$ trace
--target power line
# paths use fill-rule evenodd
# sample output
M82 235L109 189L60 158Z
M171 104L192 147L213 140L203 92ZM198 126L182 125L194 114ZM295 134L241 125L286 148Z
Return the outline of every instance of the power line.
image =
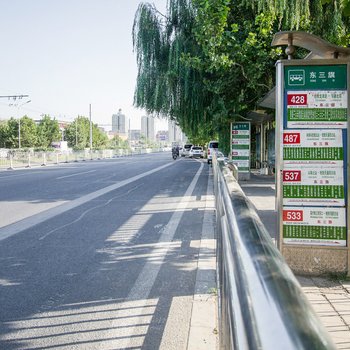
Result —
M14 100L18 99L22 99L24 97L29 97L29 95L0 95L0 98L6 98L10 99L12 98Z

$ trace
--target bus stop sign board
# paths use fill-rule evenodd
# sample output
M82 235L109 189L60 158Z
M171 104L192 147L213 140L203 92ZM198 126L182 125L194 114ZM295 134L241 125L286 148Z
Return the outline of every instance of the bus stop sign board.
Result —
M347 166L348 92L348 65L344 63L334 64L334 60L300 61L279 61L278 72L280 95L276 116L277 128L279 135L276 139L276 150L279 149L277 171L277 202L279 225L282 243L288 245L346 246L347 242L348 200L347 195L348 171Z

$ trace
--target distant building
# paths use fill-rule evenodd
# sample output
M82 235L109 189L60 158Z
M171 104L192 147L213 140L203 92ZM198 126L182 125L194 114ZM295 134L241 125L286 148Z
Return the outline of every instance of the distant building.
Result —
M174 121L170 120L169 119L168 126L169 142L176 142L180 144L183 143L187 142L187 138L180 128Z
M168 142L169 140L169 134L167 130L159 130L156 135L156 141L159 142Z
M151 141L155 141L155 135L154 118L151 116L142 116L141 119L141 135L145 137L147 140Z
M129 132L129 140L132 141L139 141L141 136L141 130L139 129L131 129Z
M127 119L125 115L123 114L122 113L121 109L119 109L118 113L112 115L112 132L113 132L119 136L122 137L127 137L128 132L127 127Z

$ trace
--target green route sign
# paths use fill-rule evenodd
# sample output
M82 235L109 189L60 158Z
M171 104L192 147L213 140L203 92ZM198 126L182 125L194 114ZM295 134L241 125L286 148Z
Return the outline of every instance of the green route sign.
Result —
M285 87L286 90L303 90L308 89L312 90L333 89L340 89L347 90L347 65L324 65L296 66L292 66L286 66L284 75Z
M283 205L299 205L297 206L312 205L345 206L345 194L343 174L343 168L340 167L328 169L323 167L309 166L302 167L293 165L295 166L285 167L282 173L282 178L283 184L282 188L283 198Z
M249 173L250 169L250 122L235 122L231 124L231 152L232 160L237 166L239 172Z
M343 167L344 154L342 132L340 129L314 129L310 130L286 129L282 133L283 157L284 164L299 164L299 166L309 164L319 164L324 165L328 164Z
M279 149L278 181L279 205L279 220L284 244L347 246L347 186L346 143L348 123L348 83L347 64L319 64L320 60L315 64L296 65L288 62L283 64L280 73L280 77L283 81L280 90L281 119L279 133L279 139L276 144Z
M283 223L283 235L285 243L300 244L326 245L341 246L346 246L346 212L345 208L306 207L299 208L294 206L285 206L282 213Z
M347 65L311 65L309 66L286 66L284 72L285 92L286 96L285 100L287 112L286 116L288 128L298 127L303 128L330 128L334 127L347 128L347 105L348 101L347 90Z
M287 100L287 127L314 128L332 128L334 127L347 128L347 104L348 98L347 91L343 90L323 91L317 90L307 91L301 90L299 91L287 91L286 102Z

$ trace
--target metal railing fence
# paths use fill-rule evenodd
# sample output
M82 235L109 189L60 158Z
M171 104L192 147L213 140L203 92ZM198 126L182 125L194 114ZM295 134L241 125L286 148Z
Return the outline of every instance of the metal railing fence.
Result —
M83 151L63 152L24 151L1 149L0 154L0 169L11 169L36 166L43 166L51 164L67 163L91 160L114 158L131 156L150 153L163 152L162 148L137 149L133 151L126 149L119 149L113 150L109 149L105 150L87 150Z
M323 327L303 292L298 282L274 244L251 203L246 197L230 171L221 161L217 161L214 156L213 162L214 178L214 188L216 201L217 221L217 253L219 308L220 349L250 349L248 350L281 349L286 350L305 349L335 349L330 337Z

